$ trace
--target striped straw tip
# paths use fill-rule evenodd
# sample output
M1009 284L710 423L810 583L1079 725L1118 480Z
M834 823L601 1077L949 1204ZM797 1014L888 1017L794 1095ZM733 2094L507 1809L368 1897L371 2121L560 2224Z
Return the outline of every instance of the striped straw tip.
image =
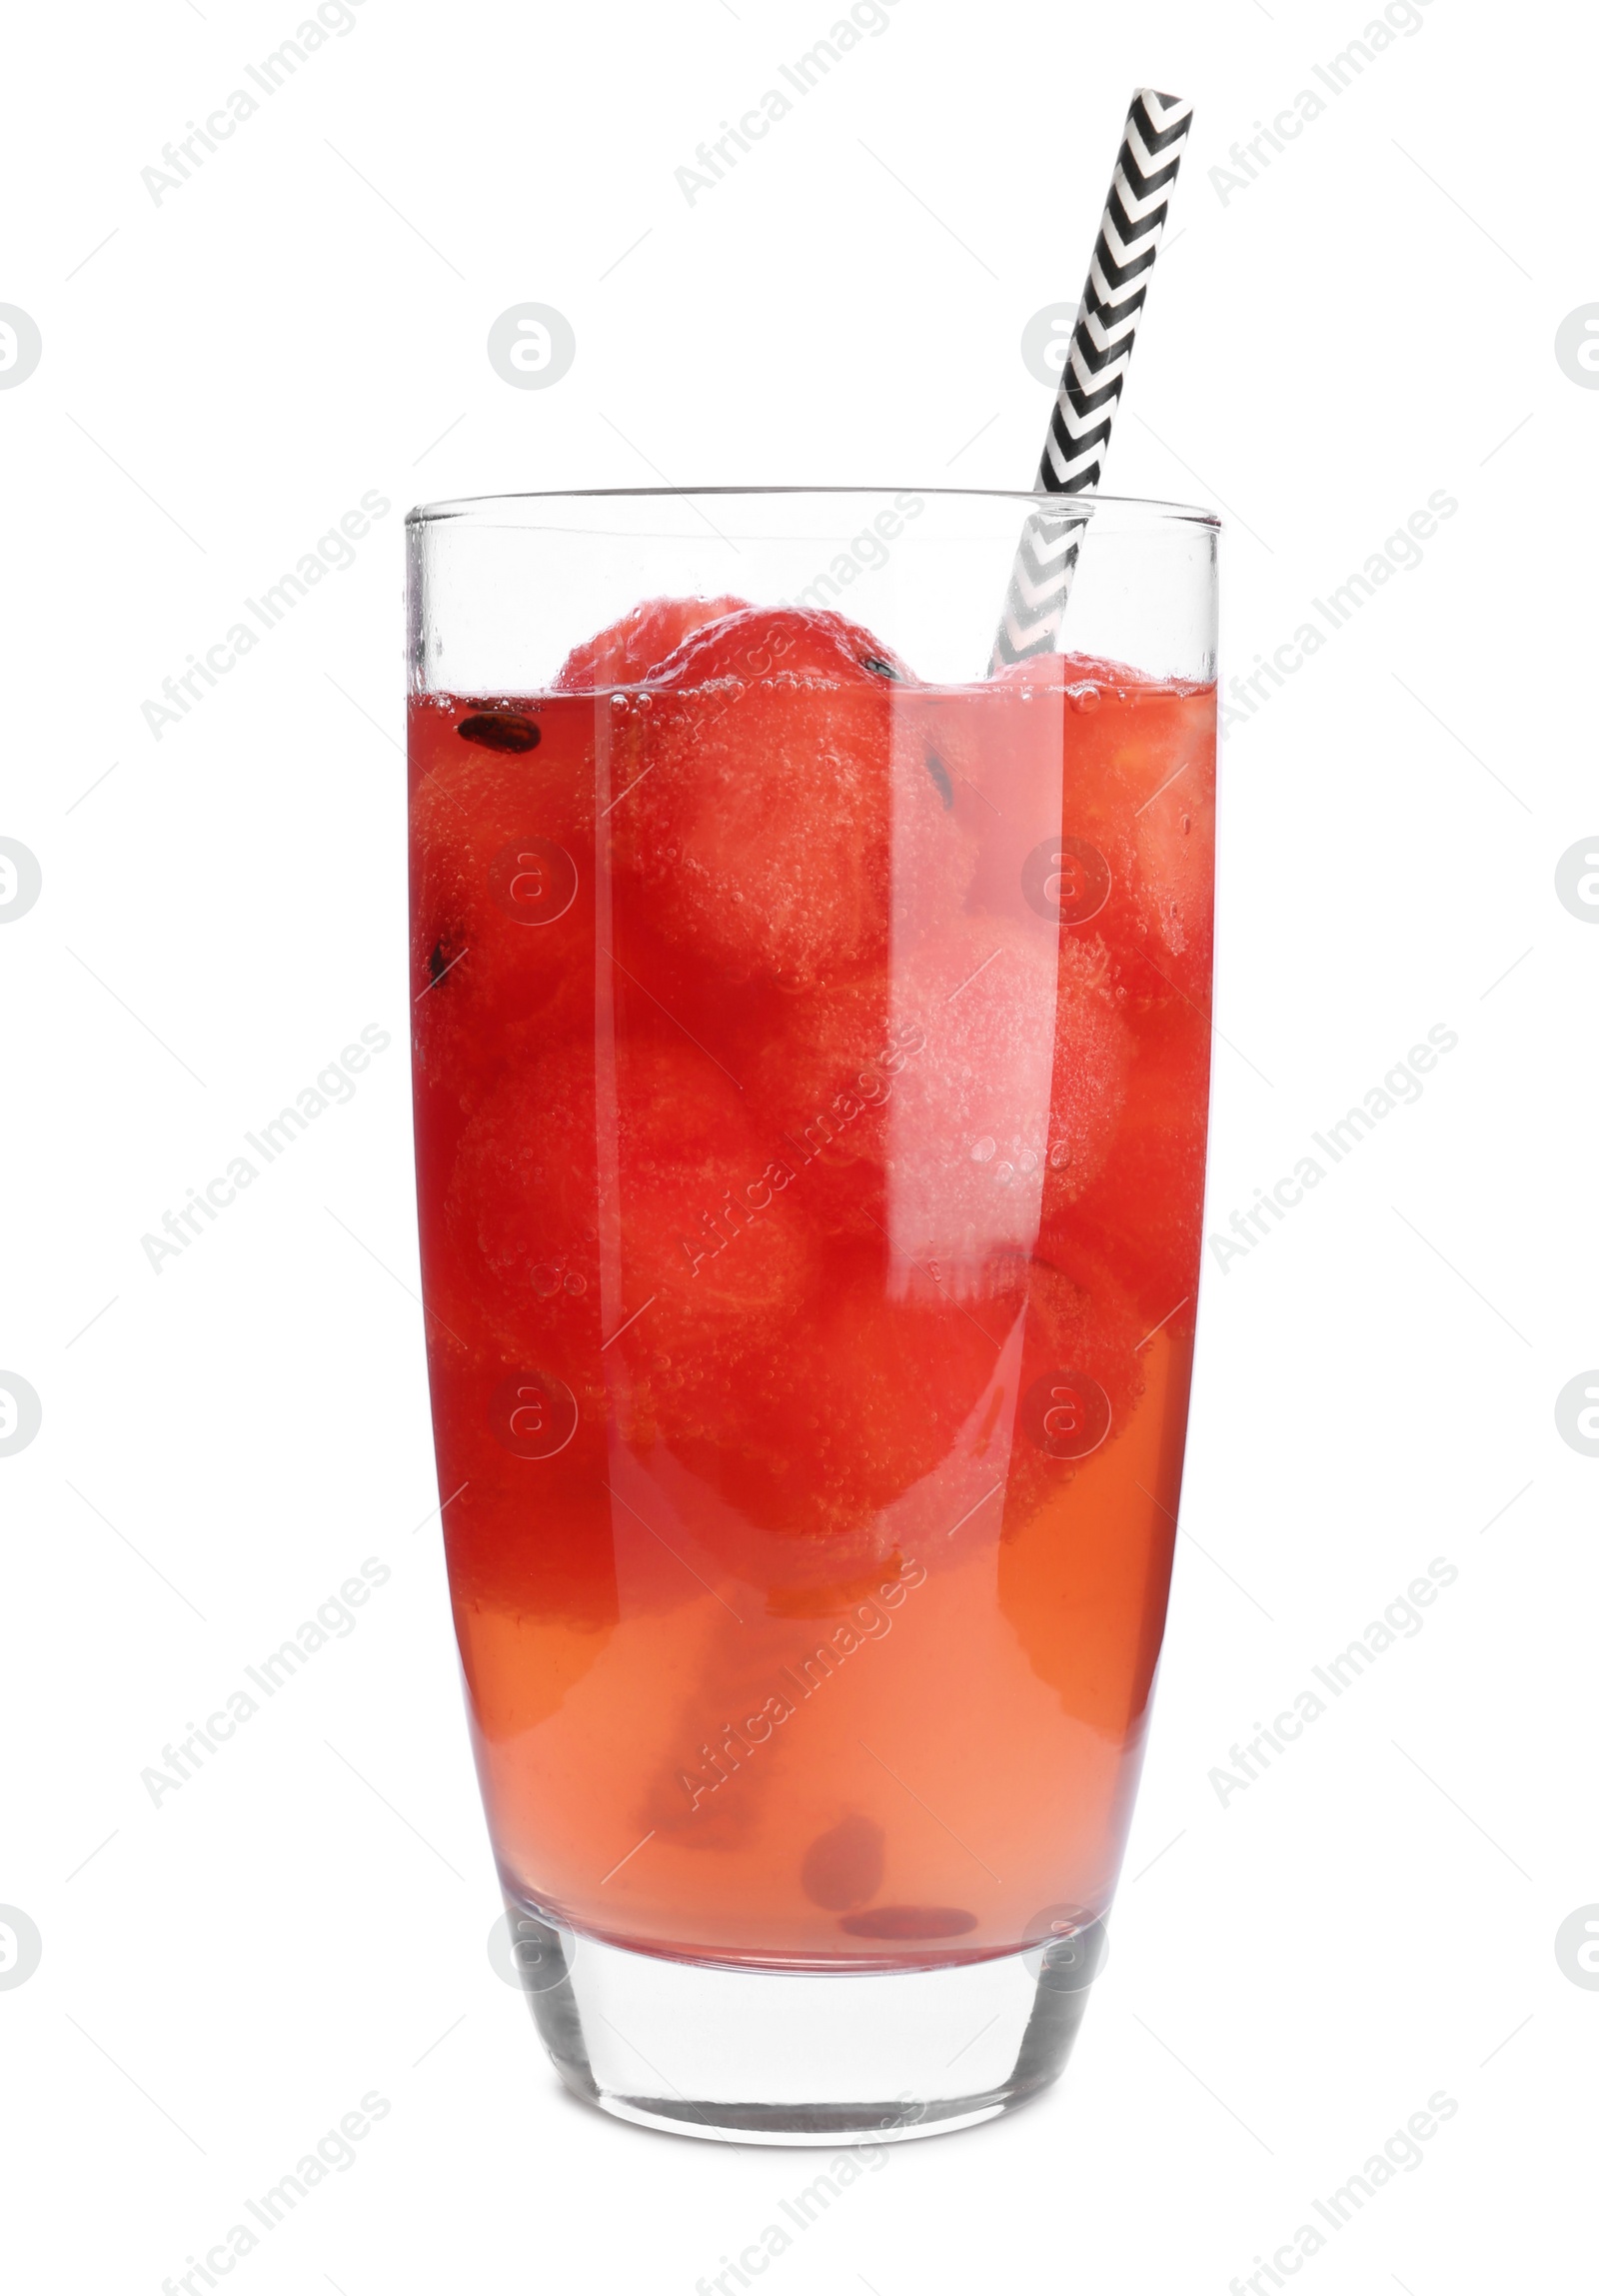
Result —
M1035 486L1039 492L1079 495L1096 489L1192 117L1192 102L1154 89L1138 88L1132 98L1082 298L1067 350ZM995 670L1055 648L1086 519L1034 513L1020 541L989 667Z

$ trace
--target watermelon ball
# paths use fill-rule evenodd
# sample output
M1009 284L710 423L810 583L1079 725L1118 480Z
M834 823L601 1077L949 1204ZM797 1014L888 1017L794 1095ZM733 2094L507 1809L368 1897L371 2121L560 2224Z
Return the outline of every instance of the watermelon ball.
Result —
M747 602L730 596L715 598L659 599L640 604L604 632L572 649L555 680L555 692L585 693L644 684L691 633L730 614L748 611Z
M1087 1186L1073 1193L1051 1170L1046 1176L1040 1251L1087 1248L1121 1270L1148 1328L1160 1322L1174 1337L1193 1334L1201 1246L1210 1046L1208 1023L1186 1003L1172 1001L1139 1017L1118 1130L1109 1156Z
M800 1885L806 1897L815 1905L834 1912L846 1912L863 1906L881 1887L884 1868L885 1835L881 1824L857 1812L849 1812L808 1844L800 1868Z
M1165 686L1122 675L1090 714L1068 709L1065 731L1067 789L1105 822L1102 842L1119 884L1101 926L1131 996L1157 1004L1181 1000L1208 1014L1210 1000L1214 819L1214 690Z
M1006 920L970 918L909 959L893 983L893 1014L907 1058L888 1112L885 1161L890 1234L896 1247L912 1261L933 1265L958 1294L981 1288L980 1270L998 1254L1031 1250L1038 1230L1046 1169L1061 1175L1056 1185L1081 1187L1102 1162L1118 1116L1128 1056L1127 1033L1102 949L1070 940L1051 953Z
M569 1618L592 1628L616 1622L618 1600L606 1439L600 1400L579 1387L582 1415L574 1437L552 1456L522 1457L498 1439L491 1401L506 1376L506 1358L462 1354L430 1333L430 1366L441 1491L452 1494L442 1512L452 1591L458 1615L487 1604L523 1615ZM539 1362L512 1366L538 1372Z
M937 934L964 912L977 867L983 824L969 819L969 786L963 779L964 752L960 743L949 739L950 721L935 699L917 688L895 694L891 724L893 813L890 854L894 935L899 946ZM936 807L927 803L928 789L936 799Z
M766 1009L774 1025L742 1066L746 1105L753 1119L796 1169L795 1204L822 1231L881 1235L886 1217L882 1172L887 1105L906 1060L892 1031L887 969L875 968L830 983L771 998Z
M1011 758L998 754L1018 802L1010 812L1041 837L1075 833L1098 844L1109 866L1114 892L1102 928L1132 996L1157 1003L1181 996L1209 1010L1214 816L1214 688L1145 678L1127 667L1086 657L1043 657L1008 668L993 684L1013 701ZM1001 836L978 880L981 897L1014 908L1005 883L1017 857Z
M1202 691L1141 700L1133 715L1137 736L1123 753L1122 770L1133 804L1135 879L1143 957L1160 985L1204 1015L1210 1012L1214 889L1215 745L1213 692Z
M532 1024L538 1041L561 1037L579 1025L594 993L594 789L592 720L587 712L540 713L536 703L505 709L425 698L413 703L411 727L412 1011L418 1081L469 1099L490 1079L521 1024ZM535 727L540 737L534 744L459 738L472 725Z
M1124 790L1086 744L1096 740L1104 706L1090 673L1100 666L1081 658L1048 658L1015 666L1015 673L945 701L941 737L961 768L960 800L979 831L980 851L972 897L984 911L1016 921L1041 943L1091 924L1102 934L1116 908L1130 899L1132 844Z
M706 1349L676 1398L662 1429L674 1453L738 1513L737 1549L751 1560L747 1530L829 1542L829 1566L836 1576L869 1561L878 1549L880 1511L943 1462L993 1374L997 1344L973 1319L945 1302L889 1298L887 1254L879 1244L830 1249L819 1281L776 1333L736 1351Z
M655 1301L617 1341L621 1359L648 1365L658 1353L716 1344L723 1325L758 1327L763 1317L789 1308L809 1279L812 1247L799 1222L785 1213L783 1172L749 1121L736 1090L695 1047L668 1037L631 1036L619 1042L614 1061L597 1062L593 1043L575 1040L509 1072L469 1125L463 1138L445 1208L453 1250L494 1302L504 1339L539 1361L557 1340L598 1347L602 1269L617 1288L612 1320L618 1323L649 1299Z
M1214 689L1146 679L1124 666L1081 656L1040 658L1014 666L984 686L939 698L937 735L955 781L956 803L977 830L980 848L971 900L984 911L1013 918L1040 937L1091 922L1112 953L1122 984L1139 1007L1183 998L1208 1011L1214 814ZM1062 869L1069 888L1094 898L1061 908Z
M721 679L744 684L769 678L812 684L914 684L913 676L903 661L859 626L830 611L745 607L723 617L723 627L690 632L674 654L661 660L656 675L661 684L696 687Z
M907 908L952 907L971 865L967 834L944 805L936 781L894 738L895 707L909 674L876 640L835 615L751 609L692 635L663 668L644 735L641 777L612 816L614 852L663 934L731 984L764 977L797 989L885 962L896 894Z
M1070 1481L1082 1463L1106 1448L1129 1422L1145 1384L1138 1346L1145 1329L1138 1306L1104 1260L1075 1243L1061 1245L1054 1259L1035 1258L1029 1269L1010 1464L1006 1482L1002 1536L1012 1537L1050 1496Z

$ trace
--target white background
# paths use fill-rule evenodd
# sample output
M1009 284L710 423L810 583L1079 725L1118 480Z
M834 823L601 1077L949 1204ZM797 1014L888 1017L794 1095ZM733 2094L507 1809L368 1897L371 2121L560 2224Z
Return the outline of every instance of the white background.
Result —
M1459 2111L1304 2269L1313 2296L1570 2285L1592 2162L1596 1997L1556 1964L1556 1927L1599 1894L1591 1809L1596 1461L1560 1439L1554 1396L1599 1357L1590 1173L1596 931L1555 899L1557 859L1599 828L1590 697L1597 396L1556 364L1556 326L1599 292L1584 129L1595 43L1580 10L1435 0L1336 98L1313 76L1371 17L1362 0L1138 0L1099 9L905 0L724 181L689 204L673 174L837 20L835 0L635 0L601 11L375 0L159 206L139 174L296 28L296 0L100 0L11 19L1 295L41 328L39 370L1 398L9 716L0 829L39 857L43 897L0 935L7 1129L0 1360L42 1396L43 1431L0 1465L5 1808L0 1893L43 1937L36 1974L0 1992L4 2237L18 2290L159 2291L373 2089L390 2113L237 2272L244 2296L390 2296L445 2287L691 2291L769 2224L826 2156L699 2145L620 2127L566 2099L484 1943L499 1906L465 1741L430 1478L405 1077L401 519L411 501L525 486L763 481L1021 485L1034 468L1048 403L1017 348L1031 314L1077 293L1130 87L1190 94L1198 117L1111 456L1109 485L1224 508L1224 669L1249 670L1440 488L1459 512L1227 745L1211 1228L1269 1184L1438 1023L1458 1049L1250 1255L1208 1269L1185 1513L1153 1738L1106 1971L1062 2086L1011 2122L894 2152L771 2267L775 2291L1228 2290L1441 2088ZM358 1622L159 1808L139 1775L370 1555L393 1572ZM340 1106L158 1276L139 1241L371 1022L395 1039ZM140 708L372 488L393 505L356 554L159 743ZM1437 1555L1458 1580L1269 1771L1222 1803L1209 1775ZM570 318L578 356L557 387L511 390L485 356L491 321L528 299ZM1327 108L1238 190L1208 172L1308 87Z

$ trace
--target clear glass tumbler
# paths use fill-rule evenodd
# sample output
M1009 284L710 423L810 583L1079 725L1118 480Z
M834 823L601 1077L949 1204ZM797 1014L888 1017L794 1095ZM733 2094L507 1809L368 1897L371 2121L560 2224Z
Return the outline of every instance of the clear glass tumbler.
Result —
M1146 1728L1178 1509L1197 1286L1207 1108L1214 797L1215 520L1160 504L921 490L707 490L522 496L437 505L410 516L412 965L418 1186L433 1415L453 1601L480 1777L526 1988L550 2055L577 2093L630 2120L728 2140L844 2145L966 2126L1023 2102L1059 2073L1098 1965ZM994 627L1025 521L1035 538L1079 545L1059 647L989 676Z

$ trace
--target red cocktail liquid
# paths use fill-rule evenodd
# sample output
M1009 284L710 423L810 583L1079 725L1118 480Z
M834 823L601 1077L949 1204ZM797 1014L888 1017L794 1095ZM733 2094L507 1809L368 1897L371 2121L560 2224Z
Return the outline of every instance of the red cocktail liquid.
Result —
M434 1421L452 1587L486 1804L506 1881L522 1899L632 1948L799 1968L923 1964L1017 1948L1058 1920L1101 1913L1114 1886L1163 1621L1182 1459L1199 1248L1208 1071L1215 690L1149 681L1104 662L1054 658L980 686L934 689L838 617L659 601L575 655L551 693L416 699L411 734L416 1132Z

